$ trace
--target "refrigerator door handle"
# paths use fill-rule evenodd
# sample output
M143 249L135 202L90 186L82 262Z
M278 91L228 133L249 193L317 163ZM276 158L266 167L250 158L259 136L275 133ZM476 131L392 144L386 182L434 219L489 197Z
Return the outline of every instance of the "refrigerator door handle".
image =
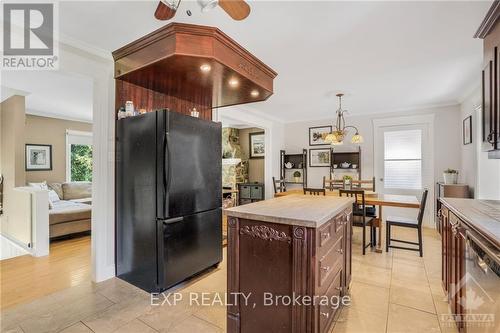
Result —
M166 193L168 193L169 187L170 189L171 175L171 168L170 161L171 159L169 145L169 134L170 133L166 132L165 141L165 165L166 165L164 177L165 177L165 182L164 180Z
M163 224L170 224L180 222L185 218L183 217L175 217L177 218L165 219L167 220L162 220Z

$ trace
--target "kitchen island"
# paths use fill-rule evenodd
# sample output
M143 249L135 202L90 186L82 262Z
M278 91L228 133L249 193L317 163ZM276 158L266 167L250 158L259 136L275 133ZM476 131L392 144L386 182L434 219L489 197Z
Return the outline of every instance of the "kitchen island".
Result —
M227 333L279 332L328 332L339 313L339 308L347 299L341 297L348 294L351 276L352 199L327 196L309 196L297 194L236 207L225 210L228 220L228 294L237 295L236 302L229 302L227 310Z

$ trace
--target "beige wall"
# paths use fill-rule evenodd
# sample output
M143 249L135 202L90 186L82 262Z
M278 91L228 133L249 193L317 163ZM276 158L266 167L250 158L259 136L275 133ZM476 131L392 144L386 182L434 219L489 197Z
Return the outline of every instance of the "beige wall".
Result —
M264 183L265 179L264 171L265 169L264 162L264 158L259 159L249 159L249 182L255 182ZM246 129L240 129L240 143L242 151L243 156L244 160L249 158L249 134L257 132L264 132L264 130L259 128L250 128Z
M12 96L0 104L0 116L1 120L0 133L0 156L0 173L4 176L3 197L4 213L1 218L1 231L5 234L9 235L12 228L9 218L11 210L11 206L15 204L11 199L13 194L12 193L14 188L25 184L24 147L25 101L24 96Z
M52 145L52 171L34 171L26 172L26 182L39 182L43 181L52 182L66 182L66 130L74 130L92 132L92 124L83 122L71 121L59 119L43 117L39 116L27 115L26 120L26 144L48 144Z

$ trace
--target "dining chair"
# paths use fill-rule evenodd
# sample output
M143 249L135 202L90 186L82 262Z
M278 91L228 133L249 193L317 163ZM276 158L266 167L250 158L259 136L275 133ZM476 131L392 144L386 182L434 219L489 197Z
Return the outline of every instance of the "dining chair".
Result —
M375 192L376 183L375 182L375 177L371 178L373 179L367 180L352 180L352 184L356 187L364 190L371 191Z
M417 251L420 253L420 257L424 256L423 255L423 248L422 227L422 223L425 210L426 202L428 193L428 189L425 189L423 193L418 214L417 219L411 219L402 217L392 216L387 217L386 222L386 252L388 252L390 248L394 248L406 250ZM413 242L391 238L391 233L392 227L397 227L412 228L417 229L418 238L418 242ZM419 248L406 247L391 245L391 241L413 245L417 245Z
M361 227L363 228L362 245L362 252L365 256L366 248L373 245L374 243L375 234L373 224L375 217L367 216L366 212L365 195L365 190L353 190L339 189L339 195L342 196L352 197L355 199L355 203L353 205L353 226ZM366 245L366 228L368 225L370 228L370 242Z
M272 177L273 183L274 192L275 194L277 193L286 192L286 183L284 179L280 179L276 180L275 177Z
M341 188L343 185L343 181L341 180L331 179L327 179L324 175L323 177L323 188L328 190L332 191L336 189Z
M304 195L308 193L308 191L310 195L321 195L321 193L324 197L326 194L326 190L323 188L305 188L303 189Z
M373 179L367 180L352 180L352 183L355 188L358 189L362 190L375 192L376 186L375 177L371 178ZM373 205L368 205L370 206L366 206L366 212L367 216L376 217L376 207Z

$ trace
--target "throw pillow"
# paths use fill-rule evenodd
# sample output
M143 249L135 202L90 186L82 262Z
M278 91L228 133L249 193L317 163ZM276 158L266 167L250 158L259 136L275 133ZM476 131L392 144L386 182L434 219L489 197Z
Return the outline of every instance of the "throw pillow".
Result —
M63 199L63 196L62 183L50 183L49 185L48 183L48 188L54 190L57 194L60 199Z
M49 190L48 194L49 208L49 209L53 209L54 207L54 203L58 201L60 201L60 199L56 192L53 190Z

